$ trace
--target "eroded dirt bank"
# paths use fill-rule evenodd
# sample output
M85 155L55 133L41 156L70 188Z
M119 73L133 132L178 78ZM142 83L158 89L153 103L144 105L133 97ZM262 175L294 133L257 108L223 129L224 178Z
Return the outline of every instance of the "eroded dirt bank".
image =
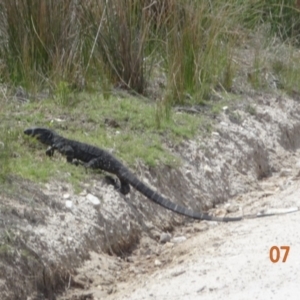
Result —
M1 247L0 274L1 299L25 299L29 296L33 299L54 299L61 297L68 299L99 299L109 296L118 299L138 297L129 293L127 285L138 289L148 275L152 273L151 286L155 290L162 277L157 274L168 274L180 266L191 277L188 268L194 264L199 265L198 275L206 273L211 278L226 276L227 272L218 274L218 259L222 270L229 269L228 265L222 265L221 261L234 264L234 259L245 259L243 251L248 235L255 241L254 232L256 227L272 224L292 221L290 235L298 214L246 221L240 223L219 225L195 222L173 214L159 207L134 191L125 199L104 182L99 174L95 174L94 180L84 183L85 189L79 194L75 194L70 186L54 181L41 187L17 178L11 178L11 189L15 193L1 193L1 206L5 208L0 218L1 233L5 242ZM243 213L255 213L263 209L299 206L299 201L295 193L299 187L298 174L300 163L298 149L300 145L300 108L296 99L265 94L251 97L233 107L225 108L217 118L217 125L209 137L193 141L187 141L177 149L170 147L183 161L183 165L176 170L164 168L153 170L138 166L136 173L144 181L174 201L197 210L215 208L210 211L216 215L239 215ZM284 240L270 234L270 239L262 242L264 249L248 247L249 253L256 253L254 267L263 259L268 262L268 250L274 243L285 244ZM199 294L226 290L230 296L232 280L221 286L208 283L201 285ZM169 291L175 294L149 293L143 294L144 299L162 299L168 295L182 299L186 292L176 294L175 286ZM182 237L163 244L158 242L164 232L170 232L172 236ZM295 250L296 234L285 241ZM236 235L242 238L237 251L234 245ZM289 262L297 262L292 250ZM173 267L166 273L159 273L168 266ZM264 240L263 232L258 232L256 236ZM214 272L210 271L209 265L214 263ZM293 196L287 200L286 190ZM215 207L228 200L229 204ZM199 249L197 260L193 255ZM214 250L216 261L210 255ZM270 232L280 230L269 227ZM174 276L180 281L183 275ZM249 268L249 277L254 276ZM63 291L67 291L66 295L60 296ZM227 254L230 260L223 260ZM295 276L296 269L290 269ZM243 253L240 258L233 256ZM193 260L186 259L190 254Z

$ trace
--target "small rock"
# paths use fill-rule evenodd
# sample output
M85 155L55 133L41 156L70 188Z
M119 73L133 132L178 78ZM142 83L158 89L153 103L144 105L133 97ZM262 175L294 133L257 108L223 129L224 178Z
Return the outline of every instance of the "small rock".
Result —
M170 242L171 239L171 235L168 233L163 232L160 236L160 238L159 242L162 243Z
M69 200L66 200L65 203L66 207L70 209L73 207L73 202Z
M174 243L168 242L166 242L163 247L166 248L172 248L174 245Z
M171 273L171 276L175 277L185 273L187 271L183 270L179 270L181 271L175 271Z
M219 225L219 222L215 221L208 221L204 220L202 223L206 224L210 227L215 227Z
M194 226L194 231L197 232L201 232L207 230L208 230L209 226L205 223L203 222L199 222L201 223L195 223Z
M130 256L126 258L126 261L132 263L134 262L134 260L132 256Z
M160 232L154 229L150 231L152 232L151 233L153 237L157 240L161 239L160 238Z
M265 191L263 192L261 197L267 197L271 196L275 194L275 191Z
M26 231L30 231L31 232L33 228L30 224L26 226L25 229Z
M220 136L218 132L212 132L212 134L211 132L212 136L219 137Z
M46 182L45 187L47 190L51 190L51 185L47 183Z
M154 262L155 267L156 266L158 266L162 265L161 260L160 262L157 258Z
M173 243L180 243L185 241L188 239L184 236L180 236L178 237L174 237L172 240Z
M86 196L87 195L87 191L85 190L84 190L78 195L82 196Z
M237 205L232 204L228 203L226 204L228 205L225 205L227 213L231 213L238 212L239 210L239 206Z
M227 111L228 110L228 106L226 106L222 107L223 112L224 111Z
M191 174L191 170L186 170L185 175L187 175Z
M63 221L65 220L65 214L59 214L60 219Z
M223 218L224 217L226 216L227 212L227 210L225 208L222 207L214 209L213 214L214 216Z
M279 174L280 177L284 177L289 176L291 175L292 171L291 169L282 169Z
M147 259L151 257L151 255L153 252L149 247L148 249L142 250L143 255L145 255Z
M53 120L59 123L66 121L65 120L58 118L56 118Z
M213 172L213 170L207 165L206 165L203 167L205 174L212 174Z
M137 269L133 266L130 266L129 271L131 273L137 274L138 273Z
M66 186L62 186L61 189L61 190L65 192L69 190L68 189ZM71 174L70 173L70 175L71 175Z
M202 292L205 288L205 286L203 286L196 291L198 293Z
M225 122L220 122L220 125L224 127L228 127L228 124Z
M69 199L70 197L70 195L68 194L64 194L63 197L65 199Z
M87 194L86 199L90 202L96 207L97 207L99 206L101 202L100 202L99 198L91 194Z

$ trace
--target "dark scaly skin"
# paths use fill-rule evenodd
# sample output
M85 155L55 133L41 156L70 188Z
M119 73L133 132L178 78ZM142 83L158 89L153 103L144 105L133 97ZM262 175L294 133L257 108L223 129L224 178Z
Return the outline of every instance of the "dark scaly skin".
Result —
M118 160L108 152L97 147L62 137L55 132L49 129L36 127L37 128L29 128L24 131L24 134L37 138L42 143L49 146L46 152L47 155L52 156L56 150L66 157L68 162L78 164L78 161L83 162L85 167L95 169L100 169L113 174L119 178L120 182L120 191L123 195L129 193L130 189L130 185L140 192L149 199L165 208L182 215L190 217L194 219L213 221L224 222L239 221L243 219L243 217L235 217L231 218L225 217L222 218L211 216L206 213L199 213L176 204L165 198L150 188L141 181Z

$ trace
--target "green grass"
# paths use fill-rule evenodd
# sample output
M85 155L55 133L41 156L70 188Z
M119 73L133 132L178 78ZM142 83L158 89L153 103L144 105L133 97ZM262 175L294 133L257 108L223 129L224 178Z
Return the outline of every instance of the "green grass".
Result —
M255 116L257 113L255 107L250 104L248 104L245 109L245 111L249 113L250 115Z
M277 75L280 83L280 88L285 90L288 94L292 94L295 92L300 93L300 65L299 60L300 58L299 53L293 51L293 49L289 49L288 53L283 56L274 58L272 62L272 68L273 72Z
M0 113L0 117L2 121L0 141L5 141L6 151L0 151L0 163L7 168L1 168L4 177L9 174L14 175L37 182L46 182L54 178L70 182L79 189L79 183L94 171L89 171L87 176L84 167L69 165L59 153L55 153L54 157L50 158L45 155L46 147L34 139L23 134L23 130L28 127L37 126L52 128L65 137L88 143L109 150L113 150L113 154L133 169L136 162L141 161L152 168L160 164L175 167L180 164L180 160L176 157L164 146L166 142L176 145L186 138L191 138L197 133L203 118L183 113L174 113L169 120L163 120L158 127L153 116L155 112L155 103L132 97L120 98L112 96L108 99L91 94L83 93L77 96L80 100L70 107L56 104L51 99L40 102L34 102L22 105L14 104L3 104L4 108ZM107 119L114 122L119 127L112 127L108 125Z
M0 257L13 257L14 249L14 248L9 245L5 244L1 244L3 245L0 245Z

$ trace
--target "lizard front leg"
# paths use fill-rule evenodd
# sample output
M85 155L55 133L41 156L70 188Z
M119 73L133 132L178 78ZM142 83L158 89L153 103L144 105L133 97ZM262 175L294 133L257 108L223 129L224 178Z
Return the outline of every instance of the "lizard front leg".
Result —
M46 152L45 152L47 156L52 157L54 155L55 147L51 146L47 148Z
M121 185L119 189L120 193L122 193L124 195L128 194L130 191L130 186L128 182L119 178L120 182L120 186Z
M78 160L74 161L74 151L72 147L68 145L58 143L58 144L51 146L53 147L59 151L62 155L66 156L67 162L70 163L75 164L77 166L79 164Z
M119 191L121 194L126 195L130 192L130 186L127 181L121 180L118 181L118 180L108 175L104 177L106 178L105 179L108 185L109 184L110 184L114 186L115 190Z

